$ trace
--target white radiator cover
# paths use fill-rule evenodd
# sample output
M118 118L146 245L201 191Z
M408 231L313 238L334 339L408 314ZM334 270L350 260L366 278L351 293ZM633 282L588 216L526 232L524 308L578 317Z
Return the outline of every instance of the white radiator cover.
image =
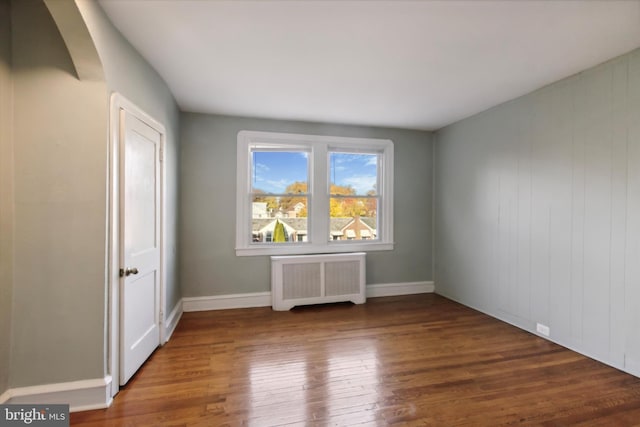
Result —
M366 300L365 253L346 253L340 254L305 255L297 256L271 256L272 280L272 306L274 310L285 311L299 305L304 305L335 302L351 301L356 304L363 304Z

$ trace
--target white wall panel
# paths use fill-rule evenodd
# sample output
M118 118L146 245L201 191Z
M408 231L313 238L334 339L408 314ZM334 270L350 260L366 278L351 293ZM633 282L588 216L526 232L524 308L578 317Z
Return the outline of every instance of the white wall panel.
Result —
M435 191L436 239L436 284L438 292L532 331L538 322L551 327L551 339L615 366L629 370L640 368L640 187L640 50L629 54L440 130L437 135ZM492 177L484 180L491 185L478 186L479 177Z
M627 214L627 229L625 290L624 294L625 304L624 308L626 320L624 324L625 342L625 369L640 377L640 54L636 53L629 58L627 74L627 92L626 125L628 152L627 165L628 169Z
M572 218L570 223L572 239L571 254L571 298L567 305L567 301L562 302L571 311L571 323L570 327L571 333L567 339L567 343L581 349L583 336L582 330L583 306L584 263L585 253L584 249L585 223L585 177L586 173L585 162L585 153L586 115L584 111L586 100L581 86L582 82L581 75L571 79L573 105L571 122L573 123L572 154L572 180L571 184L572 192L571 214Z
M547 157L549 165L549 173L547 179L547 185L554 187L554 191L548 194L549 210L549 256L548 323L555 325L553 333L563 336L569 336L571 331L571 312L564 307L571 298L571 247L572 243L571 224L572 205L571 201L572 187L572 172L571 174L573 129L572 122L573 113L572 90L571 86L564 81L549 87L548 96L549 119L547 124L550 130Z
M611 66L588 71L581 80L580 90L584 95L585 132L584 136L585 158L585 184L584 271L583 296L584 312L582 330L585 349L591 354L600 357L606 357L609 350L608 332L609 328L609 315L611 220L611 119L610 115L611 89Z
M611 241L610 264L610 318L609 325L611 358L619 365L624 364L624 328L616 326L624 324L624 310L616 308L625 306L625 251L627 235L627 164L628 151L627 146L627 111L628 61L623 60L614 62L612 68L611 141L612 164L611 175Z

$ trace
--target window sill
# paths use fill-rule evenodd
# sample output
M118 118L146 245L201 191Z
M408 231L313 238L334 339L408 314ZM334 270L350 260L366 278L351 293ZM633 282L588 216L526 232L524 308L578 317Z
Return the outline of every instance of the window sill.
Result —
M244 248L236 248L236 256L262 256L267 255L271 256L284 255L299 255L325 253L367 252L376 251L386 251L394 249L394 243L381 242L369 243L361 243L357 242L349 243L342 242L338 244L315 245L297 244L285 245L274 247L259 246Z

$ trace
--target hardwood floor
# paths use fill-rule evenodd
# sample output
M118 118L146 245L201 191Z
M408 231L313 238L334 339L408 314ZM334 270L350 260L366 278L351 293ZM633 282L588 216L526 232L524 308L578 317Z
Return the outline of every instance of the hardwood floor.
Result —
M326 426L387 425L428 426L491 426L511 424L554 426L640 426L640 379L621 372L434 294L369 299L365 305L342 304L297 308L289 312L275 312L267 308L185 313L170 342L157 351L116 398L110 409L71 414L72 426L265 426L288 425Z

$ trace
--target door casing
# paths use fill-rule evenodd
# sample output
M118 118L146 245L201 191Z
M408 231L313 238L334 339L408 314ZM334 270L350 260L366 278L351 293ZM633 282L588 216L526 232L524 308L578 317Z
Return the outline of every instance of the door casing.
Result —
M111 398L119 392L119 373L120 327L119 323L120 315L119 275L120 263L120 190L119 186L120 168L119 156L121 131L120 124L120 111L124 110L156 130L160 133L160 150L161 154L160 171L160 245L159 310L160 346L167 341L165 310L166 292L166 246L165 242L166 232L166 162L164 158L166 138L166 132L164 126L130 101L117 92L112 94L110 104L109 146L108 191L109 199L107 264L108 268L108 299L107 364L107 370L111 378Z

